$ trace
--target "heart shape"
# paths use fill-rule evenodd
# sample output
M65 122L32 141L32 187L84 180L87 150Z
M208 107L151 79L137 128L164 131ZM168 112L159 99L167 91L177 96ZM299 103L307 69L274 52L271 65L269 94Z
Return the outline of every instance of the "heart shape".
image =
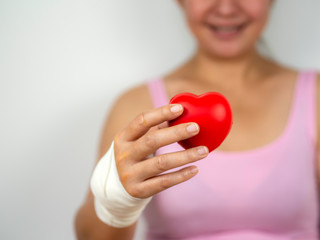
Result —
M181 93L175 96L170 100L170 104L180 104L184 107L184 111L181 116L169 122L169 126L174 126L182 123L195 122L200 126L200 132L193 137L177 142L185 149L198 146L207 146L210 152L217 148L224 140L230 131L232 124L232 112L231 107L227 99L222 94L215 92L208 92L198 96L191 93Z

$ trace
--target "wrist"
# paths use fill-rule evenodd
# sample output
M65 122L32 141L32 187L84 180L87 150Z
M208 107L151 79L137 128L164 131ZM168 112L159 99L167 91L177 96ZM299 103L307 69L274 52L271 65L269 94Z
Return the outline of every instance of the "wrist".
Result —
M124 188L119 178L116 166L113 145L113 141L111 146L106 154L101 159L98 163L93 173L90 184L91 185L91 189L95 197L94 204L96 213L99 219L105 223L111 226L120 228L129 226L136 222L147 204L148 204L152 197L143 199L132 197Z

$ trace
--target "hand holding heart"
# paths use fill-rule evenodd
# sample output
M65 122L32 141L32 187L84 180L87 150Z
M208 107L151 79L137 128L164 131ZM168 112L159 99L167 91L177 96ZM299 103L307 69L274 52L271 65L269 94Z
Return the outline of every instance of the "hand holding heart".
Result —
M182 182L186 181L196 175L197 171L197 167L193 166L188 166L176 171L166 173L166 171L200 160L207 156L209 151L213 150L220 145L230 131L232 120L232 115L230 106L227 100L221 94L212 92L198 96L188 93L180 94L171 99L171 104L141 113L134 119L121 131L114 137L114 149L116 166L121 183L127 192L132 196L138 198L147 198L166 189ZM179 142L186 150L149 157L159 148L176 142Z
M191 138L179 141L179 144L186 149L193 147L202 145L207 146L210 152L217 148L221 144L228 134L231 128L232 122L232 113L230 105L226 98L222 94L215 92L209 92L199 96L189 93L182 93L177 95L170 100L170 104L177 103L182 104L184 108L183 114L178 118L170 121L168 125L173 126L183 123L190 122L195 122L199 124L200 128L200 133Z
M204 146L198 146L190 148L186 150L168 153L161 155L151 156L158 148L196 136L199 132L199 125L196 123L182 123L174 126L168 127L168 122L178 117L187 110L180 104L172 104L147 111L141 113L134 119L121 131L114 137L114 156L116 167L120 181L126 191L132 196L138 198L147 198L157 193L182 182L186 181L196 175L197 171L197 166L184 166L204 158L208 155L208 148ZM171 170L178 167L183 167L178 170L167 172L166 171Z

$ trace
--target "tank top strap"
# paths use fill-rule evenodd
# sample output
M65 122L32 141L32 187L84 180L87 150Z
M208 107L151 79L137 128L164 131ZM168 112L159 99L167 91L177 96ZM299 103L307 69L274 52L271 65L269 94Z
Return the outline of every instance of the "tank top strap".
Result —
M155 78L148 81L147 84L149 91L153 104L154 108L157 108L165 105L168 104L168 98L167 93L165 88L164 83L162 78L158 77L159 78Z
M294 100L293 105L294 103L293 115L292 117L297 124L296 127L300 126L304 128L307 133L309 139L312 144L315 144L316 138L316 85L315 87L316 81L316 72L309 70L305 70L300 72L297 80L295 93Z

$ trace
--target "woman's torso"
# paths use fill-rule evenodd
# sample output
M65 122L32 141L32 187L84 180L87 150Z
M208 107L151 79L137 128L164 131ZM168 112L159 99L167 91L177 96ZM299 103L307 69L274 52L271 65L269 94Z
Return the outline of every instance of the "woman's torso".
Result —
M294 132L292 126L299 126L298 121L306 123L304 118L297 120L298 111L309 111L304 114L310 114L310 108L302 108L300 103L294 103L295 99L302 99L303 90L297 92L297 75L290 72L287 79L283 79L282 85L277 84L276 79L271 83L267 83L257 96L246 94L246 99L267 99L267 101L250 103L249 101L241 103L237 98L228 97L228 92L224 93L231 102L235 118L233 129L224 143L206 159L197 163L200 170L199 175L195 178L158 194L148 206L146 212L150 227L149 239L193 239L212 239L213 233L216 239L284 239L288 236L296 235L298 240L301 229L306 232L302 239L307 239L308 233L311 240L315 239L314 224L317 218L316 191L314 181L314 162L315 154L314 150L315 136L305 134L311 131L306 129L304 124L300 124L301 129ZM170 84L175 81L167 79L163 81L165 89L180 89ZM159 151L163 152L183 150L176 144ZM261 235L259 231L263 231L268 234ZM293 150L290 144L297 145ZM229 235L222 235L226 230ZM168 98L172 96L167 90ZM287 141L292 138L293 142ZM297 147L303 143L301 148ZM282 149L287 148L288 152Z
M232 84L202 84L197 81L187 79L183 73L178 71L171 74L163 78L163 81L166 93L168 99L181 92L190 92L199 94L210 91L215 91L221 93L226 96L231 105L233 113L233 126L228 136L225 140L217 149L223 151L238 151L252 149L266 144L277 138L285 128L289 114L294 93L295 83L299 73L290 69L284 68L280 67L273 67L270 73L266 72L267 77L260 78L254 83L249 83L245 86L240 87ZM242 141L244 135L247 141ZM258 132L261 134L256 134Z

